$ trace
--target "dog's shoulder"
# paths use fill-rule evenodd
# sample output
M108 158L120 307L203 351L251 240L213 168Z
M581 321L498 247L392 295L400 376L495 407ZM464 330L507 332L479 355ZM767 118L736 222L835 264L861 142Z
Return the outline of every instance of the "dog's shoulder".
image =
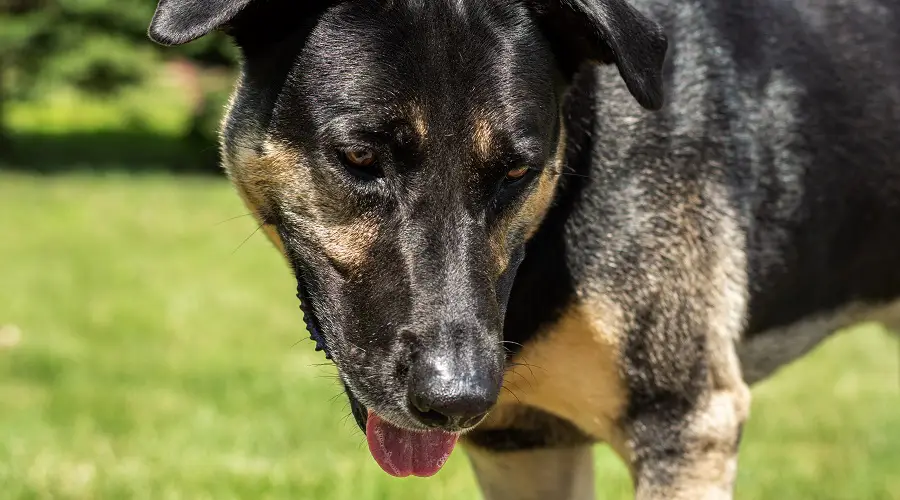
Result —
M900 259L894 247L900 236L900 174L895 163L900 154L900 62L890 55L900 51L900 37L890 23L900 18L900 5L881 1L752 0L636 1L636 7L662 23L668 37L665 106L657 113L634 106L613 67L589 71L577 81L568 98L569 172L557 203L531 247L511 302L522 305L510 315L510 333L526 339L541 325L558 319L572 302L600 294L635 314L675 304L704 305L706 319L710 309L732 310L718 319L728 335L752 336L835 313L847 306L875 306L900 296ZM645 342L662 342L643 333ZM690 288L665 284L692 283Z

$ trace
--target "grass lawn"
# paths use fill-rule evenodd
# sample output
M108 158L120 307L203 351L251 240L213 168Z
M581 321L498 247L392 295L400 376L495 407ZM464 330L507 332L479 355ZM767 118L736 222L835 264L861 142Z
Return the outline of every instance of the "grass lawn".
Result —
M0 325L16 325L0 332L0 499L355 499L470 499L478 497L465 455L456 452L445 469L434 478L397 480L385 476L370 457L329 366L306 338L290 273L261 233L252 234L255 226L226 181L206 178L151 176L83 176L34 177L0 173ZM757 388L741 458L738 499L900 499L900 350L896 339L876 325L863 325L839 336ZM603 447L597 447L597 498L627 498L631 489L623 467Z

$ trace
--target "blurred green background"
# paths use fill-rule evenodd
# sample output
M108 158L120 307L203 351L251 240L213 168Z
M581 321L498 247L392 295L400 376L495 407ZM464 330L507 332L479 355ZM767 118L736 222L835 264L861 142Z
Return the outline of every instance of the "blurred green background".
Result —
M217 168L216 127L233 78L235 54L227 41L217 35L184 47L163 50L146 40L145 30L155 4L150 0L0 0L0 499L478 499L465 456L457 451L441 474L431 479L393 479L382 473L369 454L334 377L334 371L306 340L289 270L261 234ZM896 337L877 325L861 325L839 335L754 390L753 412L742 451L737 498L900 499L900 351ZM596 448L598 498L628 498L631 489L624 467L603 447Z

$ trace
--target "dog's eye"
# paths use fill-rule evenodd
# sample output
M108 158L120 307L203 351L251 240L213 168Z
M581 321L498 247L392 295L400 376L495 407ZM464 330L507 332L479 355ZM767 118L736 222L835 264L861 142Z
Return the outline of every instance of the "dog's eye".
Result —
M376 156L373 151L366 149L353 149L349 150L345 150L343 154L345 161L351 165L358 168L367 168L372 166L375 164Z
M526 166L521 166L516 168L512 169L507 172L506 177L507 181L516 181L521 179L526 176L529 172L530 168Z
M379 163L377 154L375 150L366 148L355 147L351 148L343 148L338 150L338 154L340 161L348 172L354 176L363 180L373 180L383 176Z

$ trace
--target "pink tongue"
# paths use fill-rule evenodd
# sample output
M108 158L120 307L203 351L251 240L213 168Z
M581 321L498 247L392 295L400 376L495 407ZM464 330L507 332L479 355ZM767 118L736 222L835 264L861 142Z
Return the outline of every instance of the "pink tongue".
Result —
M441 469L453 450L457 440L458 435L436 430L418 432L402 429L391 424L369 411L366 427L366 435L370 451L373 457L384 471L395 477L405 477L411 475L426 477L434 475Z

